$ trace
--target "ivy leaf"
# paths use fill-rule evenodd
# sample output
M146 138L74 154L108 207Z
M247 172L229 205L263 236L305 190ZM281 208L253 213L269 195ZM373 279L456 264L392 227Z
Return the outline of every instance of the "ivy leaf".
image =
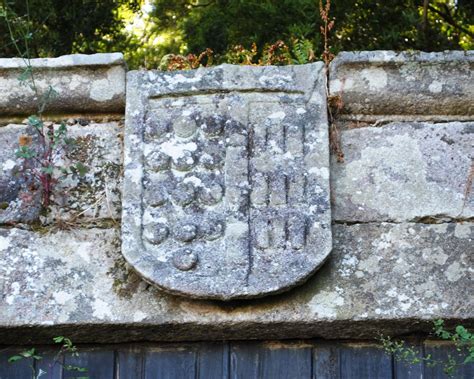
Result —
M456 330L456 332L460 337L462 340L467 341L471 339L472 339L473 336L471 334L466 328L461 325L458 325L455 330Z

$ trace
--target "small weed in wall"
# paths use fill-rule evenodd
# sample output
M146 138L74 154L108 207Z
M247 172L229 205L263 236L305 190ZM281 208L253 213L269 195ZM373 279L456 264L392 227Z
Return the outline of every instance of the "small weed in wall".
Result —
M62 122L56 126L51 122L46 122L42 116L48 104L57 96L56 90L50 86L42 92L38 87L34 68L31 61L29 46L34 35L30 30L29 13L29 1L25 0L27 12L25 17L17 17L6 2L0 17L4 19L10 34L11 42L15 47L24 64L24 68L19 77L19 84L28 88L33 92L37 100L36 113L28 118L27 134L20 136L18 149L16 151L16 156L19 160L19 172L30 196L21 200L27 203L35 198L34 194L39 192L43 209L47 211L50 206L54 187L61 180L69 175L82 176L86 174L88 170L81 162L65 164L62 158L74 141L68 135L66 124Z
M62 158L64 154L74 143L73 139L68 138L66 125L63 121L56 127L51 123L46 123L39 115L33 115L28 118L28 127L33 131L32 135L22 135L19 139L19 146L16 152L16 156L20 161L20 173L32 192L41 191L41 201L43 208L47 210L49 208L54 186L61 180L69 175L78 176L84 176L88 170L86 166L79 162L68 165L62 164Z
M64 364L64 358L66 354L75 357L79 355L77 348L68 337L58 336L53 338L54 343L60 345L59 349L55 352L53 359L46 365L47 367L46 371L42 369L36 369L36 363L41 361L43 357L39 355L35 348L25 350L16 355L11 356L7 361L12 364L24 360L29 360L33 376L34 379L45 378L53 378L54 369L58 366L61 366L63 370L71 372L79 373L79 375L86 374L88 370L85 368L72 365ZM77 376L76 379L89 379L89 376Z
M389 337L381 336L380 340L386 353L392 355L397 360L409 365L413 365L423 363L428 367L433 367L437 366L441 367L446 375L451 378L454 378L459 368L465 364L474 363L474 335L461 325L456 326L455 330L450 332L445 327L443 319L434 321L434 336L445 341L449 341L453 343L456 351L454 354L448 354L445 360L434 359L430 353L423 357L419 350L414 347L409 345L404 341L396 341Z

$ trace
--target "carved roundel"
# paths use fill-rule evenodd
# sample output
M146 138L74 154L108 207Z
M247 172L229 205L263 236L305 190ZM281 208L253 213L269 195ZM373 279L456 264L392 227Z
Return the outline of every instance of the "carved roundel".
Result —
M328 140L322 66L318 63L313 65L258 68L226 65L210 69L174 73L136 72L129 73L125 145L125 173L122 232L124 256L148 281L170 292L198 298L228 299L258 297L284 291L306 280L323 262L331 250L329 187Z

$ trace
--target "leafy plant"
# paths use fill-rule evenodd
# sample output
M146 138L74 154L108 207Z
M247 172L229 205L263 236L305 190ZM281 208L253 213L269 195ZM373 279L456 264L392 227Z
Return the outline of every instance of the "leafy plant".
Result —
M50 363L48 363L48 372L41 369L37 371L35 367L35 362L43 359L42 355L39 355L35 348L28 349L23 351L18 354L11 356L8 360L9 363L14 363L26 359L30 360L30 365L34 378L37 379L48 373L51 379L53 376L54 368L59 365L63 367L64 370L82 373L89 371L85 368L77 366L64 364L63 359L66 354L69 354L74 357L79 355L77 347L73 345L72 341L68 338L63 336L58 336L53 338L53 343L61 345ZM88 376L80 376L76 379L88 379Z
M162 70L167 71L182 70L195 69L201 66L211 66L213 62L213 51L208 48L198 55L193 54L189 54L185 56L177 54L169 54L164 56L161 61L159 68Z
M294 55L293 63L298 64L306 64L312 62L316 60L316 56L315 49L313 43L309 39L303 38L294 38L292 42L292 46L291 50L293 57Z
M331 0L325 0L325 4L323 6L323 0L319 0L319 11L322 22L322 24L320 27L320 32L323 38L324 47L323 49L322 58L327 68L329 67L329 63L333 60L334 54L330 51L329 40L329 36L331 31L334 27L335 23L335 19L330 16Z
M460 325L456 326L455 331L451 332L445 329L444 320L435 320L433 330L435 336L443 340L453 342L456 351L456 355L448 354L446 360L435 359L431 354L422 357L421 352L414 347L409 345L404 341L396 341L389 337L381 336L380 340L386 353L393 355L395 359L410 365L423 363L428 367L440 366L449 377L453 377L460 366L474 362L474 334L470 333L464 326Z
M34 34L30 31L29 12L29 0L25 0L27 13L25 22L18 28L14 30L11 19L17 17L5 1L0 16L3 17L8 28L12 45L16 48L17 53L23 60L24 68L18 79L21 85L29 87L33 92L38 100L36 113L28 118L28 127L30 134L20 136L16 156L20 161L20 172L30 191L40 191L42 208L47 209L50 205L54 186L63 178L69 175L84 176L89 169L79 162L65 165L61 162L62 155L73 142L68 136L67 126L63 121L56 128L52 122L44 122L43 114L48 104L58 94L50 85L43 93L38 87L34 69L31 62L30 44ZM24 50L19 47L24 45Z
M231 48L225 56L225 61L231 64L246 65L252 65L256 64L255 59L258 53L257 46L254 41L250 49L246 49L243 45L236 45Z
M259 63L261 65L285 65L292 64L293 62L290 51L289 47L288 47L283 40L279 40L274 43L270 45L265 46L262 54L262 58Z

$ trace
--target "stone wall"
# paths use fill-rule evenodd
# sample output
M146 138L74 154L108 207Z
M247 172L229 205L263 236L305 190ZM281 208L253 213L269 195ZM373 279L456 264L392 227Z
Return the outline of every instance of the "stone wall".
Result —
M195 299L170 294L145 280L126 261L121 250L122 184L126 68L121 55L74 56L32 61L43 89L51 85L59 92L46 110L46 117L53 125L66 119L70 136L75 142L73 151L60 159L82 161L89 169L84 177L63 179L55 188L50 213L42 214L35 199L30 199L15 174L18 163L15 153L18 140L27 127L24 119L34 111L35 96L16 80L23 63L13 59L0 59L0 164L0 338L6 343L45 342L57 334L67 335L76 342L121 342L139 340L183 340L281 338L374 338L380 333L398 335L430 331L433 320L440 318L472 327L474 314L473 283L474 257L472 221L474 217L473 182L474 81L472 75L474 56L471 52L425 53L362 52L341 54L332 62L329 74L329 103L333 105L344 163L334 159L318 169L318 181L329 179L332 210L332 250L324 265L304 283L283 293L256 299L226 301ZM262 84L258 91L268 89L267 79L279 73L272 68L239 68L229 67L182 73L144 73L153 78L146 88L154 96L187 96L195 89L197 78L223 71L233 86L246 93L256 89L244 88L250 79ZM327 139L325 78L323 65L318 63L305 69L291 70L292 80L301 83L308 81L306 70L319 78L312 94L318 94L320 125ZM137 105L128 99L127 117L133 117ZM291 81L273 90L286 92ZM140 73L128 73L130 84ZM133 193L130 183L123 188ZM230 96L222 90L218 96Z

